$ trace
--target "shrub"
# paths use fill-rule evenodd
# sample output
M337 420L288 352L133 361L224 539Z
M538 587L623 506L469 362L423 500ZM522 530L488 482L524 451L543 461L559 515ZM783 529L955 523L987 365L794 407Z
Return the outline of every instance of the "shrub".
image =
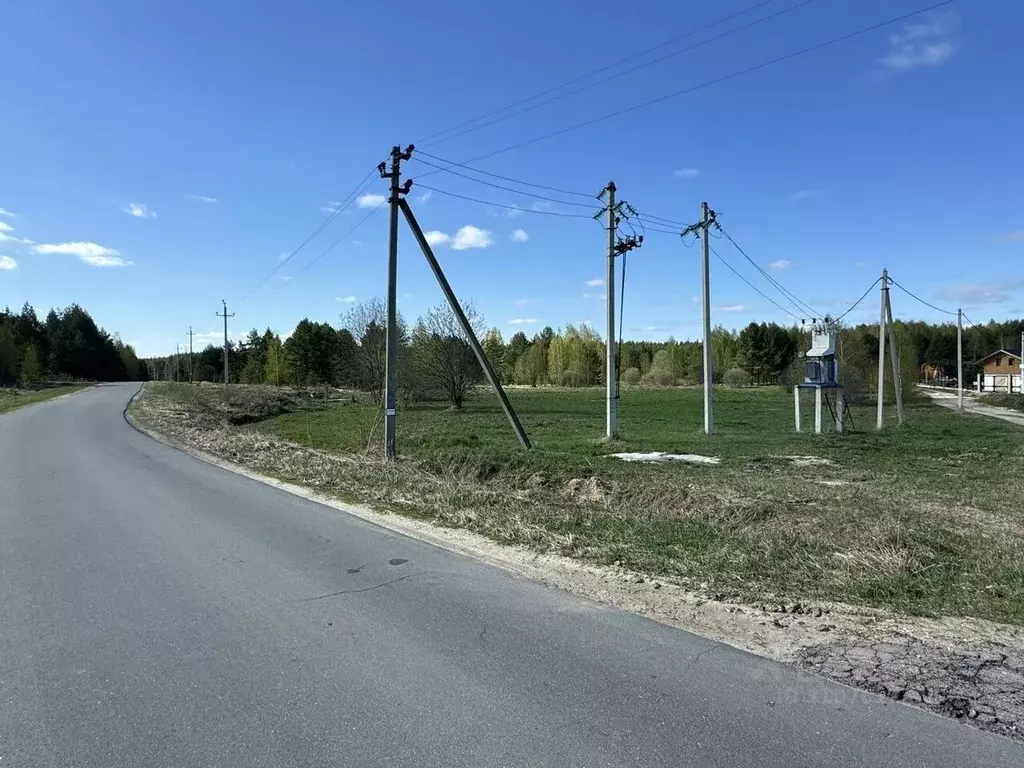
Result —
M576 388L586 386L587 380L583 373L577 369L570 368L562 371L559 380L559 384L564 387L569 387Z
M638 368L632 367L624 371L621 375L621 383L628 386L637 386L641 381L642 376L641 372Z
M724 372L722 380L724 385L732 387L750 386L751 382L751 377L748 372L740 368L730 368Z
M648 373L642 376L641 382L644 386L661 387L669 387L675 385L675 380L671 371L663 369L652 368Z

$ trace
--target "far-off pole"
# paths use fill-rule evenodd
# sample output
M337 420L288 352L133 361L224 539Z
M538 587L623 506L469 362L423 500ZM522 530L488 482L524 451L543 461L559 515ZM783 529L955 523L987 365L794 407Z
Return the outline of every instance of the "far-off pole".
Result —
M962 309L958 308L957 313L957 353L958 357L957 364L958 400L957 408L958 412L962 413L964 409L963 372L963 341L962 337L963 327L962 323L963 317Z
M193 339L194 333L192 328L190 325L188 334L190 342L189 345L189 382L193 384Z
M227 321L229 317L233 317L234 313L228 314L226 304L226 300L222 300L223 306L223 313L217 313L217 317L223 317L224 323L224 382L227 387L230 381L229 370L229 352L228 329Z

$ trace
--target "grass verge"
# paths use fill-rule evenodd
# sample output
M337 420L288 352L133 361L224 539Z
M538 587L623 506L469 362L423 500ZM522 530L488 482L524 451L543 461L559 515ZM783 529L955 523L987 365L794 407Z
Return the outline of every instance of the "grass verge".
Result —
M87 385L68 385L39 390L0 389L0 414L5 413L29 405L47 400L84 389Z
M988 394L978 398L979 402L993 406L1002 407L1024 412L1024 397L1019 394Z
M699 390L626 390L621 401L622 440L603 443L603 399L597 390L514 390L509 394L536 446L532 452L521 451L494 401L480 393L459 413L433 403L401 410L398 436L401 459L389 465L380 460L379 410L345 396L326 405L268 388L221 388L149 383L132 408L139 421L184 443L288 481L301 483L338 497L481 533L495 540L650 573L688 586L745 600L792 599L840 600L921 615L971 616L1024 625L1024 514L1016 500L1024 497L1024 431L1011 425L944 410L924 401L907 402L908 424L874 432L873 407L853 407L853 429L846 436L794 434L791 396L777 389L720 390L717 397L718 436L702 435ZM719 458L719 465L632 464L608 457L609 452L649 450L702 454Z

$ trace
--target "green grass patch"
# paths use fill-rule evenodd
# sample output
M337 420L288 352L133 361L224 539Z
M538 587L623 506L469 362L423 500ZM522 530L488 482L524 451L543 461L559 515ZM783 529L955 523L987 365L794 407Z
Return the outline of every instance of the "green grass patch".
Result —
M979 402L989 405L1008 408L1019 411L1024 411L1024 396L1017 394L994 394L983 395L978 398Z
M84 389L87 385L67 385L38 390L0 389L0 413L5 413L29 405L47 400Z

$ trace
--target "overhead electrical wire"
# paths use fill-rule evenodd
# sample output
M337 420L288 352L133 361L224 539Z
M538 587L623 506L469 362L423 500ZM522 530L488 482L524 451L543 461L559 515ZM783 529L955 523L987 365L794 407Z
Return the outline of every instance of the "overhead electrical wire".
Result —
M711 246L709 246L713 255L732 272L753 290L778 309L796 319L802 319L772 299L759 289L744 276L739 272Z
M698 28L682 34L664 42L569 80L497 109L430 135L419 143L425 143L445 134L453 132L475 123L489 118L575 84L649 54L675 44L690 37L757 10L778 0L762 0L753 5Z
M460 167L477 173L509 182L562 194L576 195L588 199L594 199L596 195L533 183L487 171L429 153L416 147L413 160L419 160L419 155L423 155L439 162L446 163L450 166ZM448 170L448 168L443 168L442 170Z
M692 86L593 118L573 125L500 148L462 162L470 163L485 159L568 133L666 101L696 92L705 88L743 76L811 53L947 6L959 0L943 0L908 13L902 14L840 36L711 79Z
M502 204L458 194L433 187L417 183L416 187L447 196L494 207L541 215L557 216L569 218L594 219L591 215L538 210L531 208Z
M541 200L566 205L593 209L596 207L596 203L583 203L579 202L562 200L516 189L480 179L435 164L425 160L415 158L419 162L434 168L439 171L463 178L473 182L494 188L519 194ZM517 183L526 183L524 182L514 182Z
M387 204L387 199L374 207L367 214L335 241L322 252L298 271L292 278L296 278L302 274L341 243L345 239L351 235L375 213Z
M801 300L774 278L743 250L727 231L718 224L717 227L722 234L751 265L770 283L801 313L806 312L813 316L817 315L817 311Z
M497 117L478 125L473 125L434 141L427 140L427 146L433 146L491 126L509 119L607 83L669 59L700 48L784 15L818 1L819 0L802 0L796 4L729 30L676 51L671 52L654 59L579 87Z
M899 288L907 294L922 304L941 313L955 316L957 312L943 309L922 299L907 289L895 280L889 277L889 282Z
M835 319L834 322L838 323L853 311L869 294L878 284L882 277L878 277L858 300L851 305L846 311Z
M271 279L318 235L347 209L349 205L365 192L369 185L370 179L377 171L375 166L353 190L327 217L303 242L276 265L260 283L243 296L242 301L248 298L261 288Z

